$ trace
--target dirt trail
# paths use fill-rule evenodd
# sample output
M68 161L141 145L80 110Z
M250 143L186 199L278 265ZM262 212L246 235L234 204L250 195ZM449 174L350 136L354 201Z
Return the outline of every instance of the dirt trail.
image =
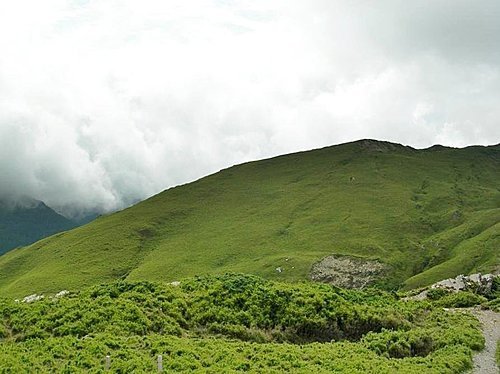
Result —
M499 374L500 372L495 360L495 356L497 341L500 340L500 314L490 310L470 309L470 312L477 317L482 324L483 332L485 339L485 348L474 356L472 374Z

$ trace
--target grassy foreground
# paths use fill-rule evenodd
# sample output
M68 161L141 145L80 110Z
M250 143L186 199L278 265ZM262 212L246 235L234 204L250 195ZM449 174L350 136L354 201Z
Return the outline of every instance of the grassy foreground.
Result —
M25 248L15 250L0 257L0 295L20 297L35 292L54 292L122 279L129 280L173 281L188 276L234 272L252 273L269 279L295 281L307 280L312 264L331 254L381 261L388 267L376 285L387 289L420 287L461 273L488 272L500 269L500 146L455 149L440 147L418 150L391 143L366 140L239 165L186 185L175 187L121 212L100 218L85 226L45 239Z
M98 372L103 370L105 355L111 356L111 370L118 372L154 372L157 354L163 356L164 369L175 372L201 371L206 372L253 372L428 373L460 373L471 367L471 351L481 349L484 343L477 319L467 314L446 312L440 304L424 301L401 301L395 294L376 290L348 291L321 284L303 283L294 285L269 281L253 276L231 274L221 276L199 277L184 280L178 285L144 282L120 282L96 286L61 297L26 303L5 299L0 300L0 372Z

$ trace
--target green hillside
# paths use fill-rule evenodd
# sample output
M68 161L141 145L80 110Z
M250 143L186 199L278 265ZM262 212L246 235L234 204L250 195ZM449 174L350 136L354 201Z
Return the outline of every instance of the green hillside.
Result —
M376 283L384 287L416 287L462 273L499 271L500 238L500 146L454 149L436 146L425 150L418 150L391 143L365 140L235 166L192 183L167 190L126 210L100 218L87 225L45 239L25 248L15 250L0 257L0 294L11 296L71 289L117 279L171 281L193 275L228 272L253 273L267 278L296 281L308 278L313 264L329 255L347 255L386 264Z

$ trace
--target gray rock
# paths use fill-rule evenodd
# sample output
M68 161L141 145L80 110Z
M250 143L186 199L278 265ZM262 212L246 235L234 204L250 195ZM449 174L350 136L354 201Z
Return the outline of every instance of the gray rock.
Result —
M482 280L482 275L478 273L477 274L473 274L469 276L469 280L474 283L480 284Z
M431 286L431 288L442 288L454 291L454 292L463 291L469 291L484 295L491 292L492 287L495 276L491 274L487 274L483 275L481 273L477 273L467 276L463 275L459 275L455 278L446 279L436 283Z
M351 256L333 255L324 258L312 266L310 274L310 278L315 281L331 284L339 287L350 288L363 288L372 284L382 277L389 269L385 264L375 260L368 260Z
M30 303L41 300L44 298L44 295L41 295L34 294L27 296L23 298L22 302L26 303Z
M54 295L54 298L58 298L63 297L69 294L70 292L67 290L63 290Z

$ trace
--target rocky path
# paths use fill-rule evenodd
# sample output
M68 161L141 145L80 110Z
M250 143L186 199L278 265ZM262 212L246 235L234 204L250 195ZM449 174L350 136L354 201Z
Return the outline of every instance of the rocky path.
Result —
M473 367L473 374L499 374L500 372L495 360L495 356L497 341L500 340L500 313L497 313L490 310L482 310L473 308L469 311L478 318L482 324L485 341L485 348L474 356Z

